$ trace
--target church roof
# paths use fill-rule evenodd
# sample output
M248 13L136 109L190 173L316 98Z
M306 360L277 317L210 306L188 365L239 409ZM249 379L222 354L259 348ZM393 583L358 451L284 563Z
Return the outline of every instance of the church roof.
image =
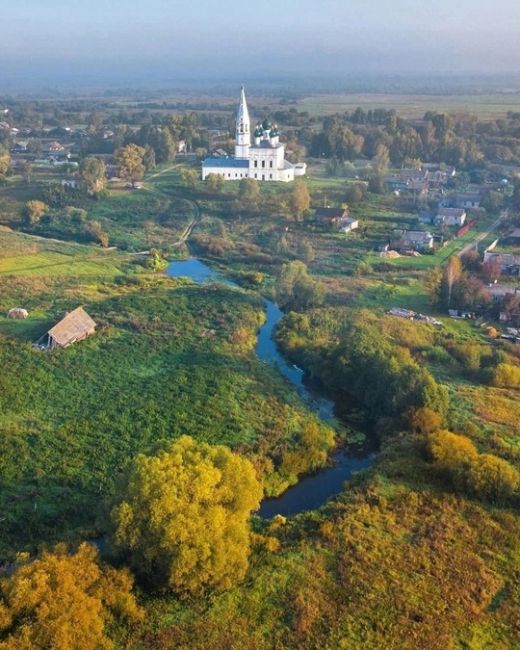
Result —
M241 88L240 102L237 115L237 124L245 123L250 121L247 103L245 95L245 91L243 85Z
M249 168L249 161L246 159L224 158L219 158L207 157L202 163L203 167L228 168Z

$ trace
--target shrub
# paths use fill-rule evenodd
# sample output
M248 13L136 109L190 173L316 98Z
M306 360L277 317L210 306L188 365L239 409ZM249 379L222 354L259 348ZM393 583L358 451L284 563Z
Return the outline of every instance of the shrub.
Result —
M438 413L427 407L421 407L417 409L412 409L409 413L409 421L411 430L417 433L425 434L429 434L439 430L442 425L442 419Z
M468 476L468 487L478 497L492 501L505 499L511 497L518 489L520 485L520 473L506 461L492 454L482 454L470 464Z
M31 200L26 202L24 208L23 213L24 219L28 225L32 225L37 224L48 209L47 205L43 202L38 200Z
M505 363L499 363L495 369L492 378L492 385L503 388L520 388L520 367Z

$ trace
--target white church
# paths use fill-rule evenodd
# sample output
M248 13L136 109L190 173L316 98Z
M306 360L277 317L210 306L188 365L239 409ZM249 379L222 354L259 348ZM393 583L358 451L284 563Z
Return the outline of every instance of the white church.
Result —
M236 140L234 157L207 157L202 164L202 179L205 180L209 174L216 174L221 176L226 180L238 180L244 178L253 178L259 181L277 181L288 182L293 181L295 177L306 175L306 163L293 164L285 159L285 145L280 142L277 126L271 124L267 118L256 126L253 136L253 145L251 141L250 118L244 88L242 87L236 122Z

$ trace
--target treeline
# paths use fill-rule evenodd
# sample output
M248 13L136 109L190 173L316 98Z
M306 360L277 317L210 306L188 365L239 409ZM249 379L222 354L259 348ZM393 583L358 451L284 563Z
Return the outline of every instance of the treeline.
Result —
M366 111L359 108L352 112L329 117L324 120L322 131L314 134L309 130L300 134L310 149L311 156L323 158L334 158L340 161L352 160L359 157L371 159L376 156L380 147L385 147L388 152L389 160L393 166L401 166L419 158L422 162L444 163L467 169L482 165L486 160L498 163L518 163L520 159L520 116L516 113L509 113L507 117L488 121L481 121L470 115L458 117L443 113L428 111L421 120L411 121L400 117L393 111L380 110Z
M382 151L386 153L391 164L398 167L416 160L424 162L446 163L462 168L474 167L482 162L484 155L479 145L477 134L461 132L459 123L447 114L427 113L422 121L413 125L390 111L383 125L377 121L368 122L368 113L361 122L361 110L353 122L351 115L336 115L325 119L322 131L314 135L309 143L311 155L315 157L334 158L340 161L353 160L360 157L371 159L381 155ZM379 114L377 120L382 120L384 116ZM371 119L376 120L372 114Z

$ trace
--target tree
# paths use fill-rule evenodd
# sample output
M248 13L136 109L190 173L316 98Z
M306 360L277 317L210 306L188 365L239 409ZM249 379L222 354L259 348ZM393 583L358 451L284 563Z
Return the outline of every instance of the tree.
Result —
M349 204L359 203L363 200L365 192L364 190L364 186L359 183L355 183L348 188L347 195L347 200Z
M144 161L145 150L144 148L134 144L129 144L117 150L115 156L121 177L130 182L134 187L136 182L143 179L145 170Z
M385 186L383 178L378 174L374 174L370 176L368 183L368 191L373 193L380 194L385 194Z
M0 145L0 176L5 175L8 171L10 166L11 160L10 154L8 148Z
M443 274L443 270L439 267L435 267L426 277L424 281L424 285L427 293L428 293L430 300L433 305L437 305L440 300L441 289Z
M94 195L104 190L105 186L105 165L103 161L94 157L86 157L81 162L79 168L79 176L81 184L85 190L90 195Z
M257 509L262 495L262 489L251 463L223 446L212 446L184 435L156 456L138 455L129 472L121 500L112 513L114 528L113 540L116 547L127 553L130 561L137 571L153 582L182 594L195 593L210 589L226 589L242 579L247 571L250 546L249 519L251 512Z
M40 558L31 561L25 556L21 556L14 573L0 582L0 630L2 634L1 648L7 650L29 650L33 648L47 648L55 650L108 650L115 647L107 635L107 629L116 618L136 623L144 618L131 592L132 579L128 571L102 566L97 562L97 552L91 545L83 543L75 553L70 553L63 544L52 551L44 551Z
M199 176L197 172L193 169L183 169L181 173L181 177L183 181L191 190L195 190Z
M107 248L109 241L108 235L103 229L101 225L98 221L91 221L84 226L84 231L88 238L93 241L100 244L103 248Z
M297 311L322 304L324 297L324 291L322 285L313 279L304 263L300 261L294 261L283 265L280 274L277 285L277 301L283 306L287 306Z
M469 469L468 484L471 491L477 496L484 499L494 501L500 501L509 498L519 489L520 483L520 473L506 461L492 454L481 454L476 461L472 463Z
M482 273L484 278L486 282L490 283L494 283L500 278L501 274L501 265L499 260L495 258L492 258L482 264Z
M222 192L224 181L222 175L218 174L211 173L206 177L206 181L208 189L214 193L218 193Z
M23 211L23 215L25 220L27 224L32 225L37 224L48 209L47 205L43 202L38 200L31 200L26 202Z
M143 162L146 171L153 170L156 166L156 155L154 150L151 146L147 145L145 147L145 152L143 156Z
M375 154L372 160L372 167L376 175L379 176L384 175L388 170L390 162L390 157L389 150L387 146L383 144L378 144L376 148Z
M260 189L257 179L249 178L240 179L238 195L240 203L245 207L249 207L256 208L260 198Z
M438 413L427 407L421 407L416 409L412 409L409 413L409 419L410 427L413 432L423 434L423 435L432 433L441 429L442 423L442 419Z
M446 287L446 302L447 306L451 305L454 284L461 278L462 272L462 265L460 259L457 255L453 255L449 260L445 268L443 280Z
M157 249L153 248L150 251L145 263L147 268L156 271L163 270L168 265L167 261Z
M309 209L311 201L310 195L306 184L303 180L299 179L294 183L289 202L292 213L297 220L301 220L305 212Z
M314 249L312 245L309 241L304 241L299 244L298 253L301 258L306 265L314 261L315 257L315 253Z
M32 181L34 171L34 167L33 166L30 162L26 162L23 166L23 175L24 181L29 185Z

